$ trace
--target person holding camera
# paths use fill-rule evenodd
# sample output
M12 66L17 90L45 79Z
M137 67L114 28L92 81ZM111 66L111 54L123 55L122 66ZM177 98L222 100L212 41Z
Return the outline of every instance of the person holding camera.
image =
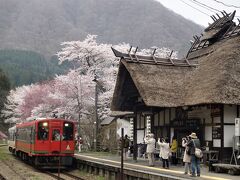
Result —
M188 171L191 175L191 158L189 145L188 147L187 145L190 139L187 135L186 137L182 138L182 147L186 148L185 149L184 153L183 160L185 166L184 170L184 174L188 174Z
M154 158L155 146L156 140L154 138L154 134L150 133L152 134L147 135L146 138L144 138L145 143L147 144L147 148L146 151L149 161L149 166L154 166L155 164L155 156Z
M159 147L160 145L160 155L162 159L163 163L163 167L164 169L166 167L168 170L169 166L169 159L168 161L170 154L170 146L168 141L166 137L166 139L162 138L160 139L159 137L158 142Z

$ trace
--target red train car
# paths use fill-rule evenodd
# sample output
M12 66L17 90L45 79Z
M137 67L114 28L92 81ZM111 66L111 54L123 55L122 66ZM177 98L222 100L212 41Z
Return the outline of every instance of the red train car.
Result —
M60 166L63 167L72 166L75 145L74 138L75 127L73 121L66 120L62 119L50 118L43 118L28 122L27 122L16 125L16 128L9 128L9 136L13 142L10 143L13 145L9 145L9 150L24 160L30 161L30 162L39 167L49 167L51 168L59 166L59 158L60 160Z

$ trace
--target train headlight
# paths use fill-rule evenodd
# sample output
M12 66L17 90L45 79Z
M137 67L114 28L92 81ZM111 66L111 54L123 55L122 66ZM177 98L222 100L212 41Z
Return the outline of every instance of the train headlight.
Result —
M67 127L70 125L67 123L65 123L64 126Z
M48 122L44 122L43 125L44 127L48 126Z

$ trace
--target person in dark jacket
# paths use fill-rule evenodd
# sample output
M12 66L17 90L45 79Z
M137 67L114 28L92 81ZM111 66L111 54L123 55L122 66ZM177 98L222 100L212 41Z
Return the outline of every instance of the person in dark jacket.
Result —
M124 152L123 156L124 160L126 160L128 156L128 152L130 143L130 138L129 140L128 135L125 135L124 139L123 140L124 145L123 143L124 148L123 146L124 150Z
M196 176L195 172L197 172L197 176L200 176L200 159L195 156L195 148L200 148L200 141L197 136L196 133L191 133L191 135L189 137L192 139L188 142L187 146L190 148L191 162L191 166L192 172L191 176L194 177Z

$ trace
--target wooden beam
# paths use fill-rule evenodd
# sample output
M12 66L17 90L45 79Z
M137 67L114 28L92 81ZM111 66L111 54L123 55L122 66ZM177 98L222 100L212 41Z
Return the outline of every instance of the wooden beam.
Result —
M133 128L133 160L136 161L137 161L137 155L138 151L137 142L137 110L135 106L134 109L134 113Z

